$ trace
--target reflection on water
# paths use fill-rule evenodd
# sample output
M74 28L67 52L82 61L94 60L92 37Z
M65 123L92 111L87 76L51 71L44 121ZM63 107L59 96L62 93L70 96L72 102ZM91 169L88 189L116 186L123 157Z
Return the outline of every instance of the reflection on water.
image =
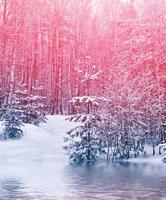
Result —
M13 179L2 179L4 180L0 180L0 189L1 199L13 199L14 196L16 200L17 199L19 198L17 197L21 198L23 194L22 190L21 192L22 188L22 183L20 181Z
M25 187L24 186L23 182L22 182L19 180L12 178L8 178L4 179L1 179L0 182L0 200L29 200L34 199L33 197L34 193L32 196L28 194ZM41 195L36 195L35 194L36 198L40 199Z
M59 200L64 199L81 200L126 200L130 199L135 200L137 199L142 200L166 200L166 165L132 164L127 163L123 164L116 163L108 165L97 165L84 167L64 166L57 163L56 165L51 165L46 167L40 166L42 168L39 174L37 169L35 173L27 175L27 171L16 175L16 178L8 174L0 178L0 200Z

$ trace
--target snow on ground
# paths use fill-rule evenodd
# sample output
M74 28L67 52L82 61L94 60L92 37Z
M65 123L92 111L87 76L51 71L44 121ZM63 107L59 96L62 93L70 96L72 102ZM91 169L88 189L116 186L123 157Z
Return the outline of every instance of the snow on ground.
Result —
M66 132L76 124L67 121L65 116L56 116L48 116L48 120L46 124L41 124L39 128L33 125L25 125L23 128L24 132L24 136L22 139L14 141L13 140L7 141L0 141L0 182L1 184L1 180L17 181L17 179L25 184L26 193L30 187L30 193L34 193L38 190L45 191L45 193L50 194L54 192L54 195L61 195L61 190L67 184L67 180L65 180L65 176L64 171L65 167L68 166L68 157L65 153L63 149L63 138ZM63 190L62 194L67 195ZM0 125L0 131L2 131L2 127Z
M129 159L128 162L132 163L149 164L147 163L152 164L158 164L156 165L160 164L163 164L162 160L162 156L158 154L159 152L159 147L156 147L155 152L156 150L156 155L153 156L152 149L152 147L148 146L147 144L145 147L146 155L145 157L133 158Z
M65 116L55 115L57 116L48 116L48 120L47 123L44 123L37 127L33 125L28 125L26 124L23 128L24 132L24 136L22 139L14 141L13 140L7 141L0 141L0 164L11 166L20 164L25 166L26 165L30 165L33 163L39 163L46 164L51 163L62 162L66 165L68 162L68 158L63 149L63 138L66 132L76 125L74 122L69 122ZM144 163L149 163L157 164L161 163L161 156L157 155L158 156L149 156L146 158L132 158L127 162L137 163L139 162ZM146 147L147 155L152 155L152 148ZM156 154L158 154L158 148L156 148ZM0 133L2 130L2 126L0 126Z
M73 176L75 172L74 168L70 174L70 168L68 162L68 157L65 153L63 149L63 137L65 136L65 132L67 131L76 125L74 122L65 121L66 117L57 115L58 116L48 116L48 120L46 124L42 124L38 127L31 125L25 125L23 129L24 129L24 136L22 139L15 141L0 141L0 184L5 183L13 184L20 184L21 188L21 191L32 195L33 196L40 194L42 195L42 198L37 197L36 199L51 199L51 196L64 197L76 194L76 191L70 186L75 184L73 177L78 175ZM148 163L164 165L163 164L160 157L150 157L148 158L144 158L130 159L129 162L136 163ZM50 196L50 198L45 198L44 194ZM2 131L2 127L0 125L0 131ZM0 196L1 198L1 186L0 188ZM2 192L4 192L3 188Z
M66 132L76 125L74 122L69 122L65 116L55 115L57 116L47 116L48 120L47 123L44 123L37 127L33 125L27 125L27 124L23 127L24 135L22 139L14 141L13 140L9 141L0 141L0 164L10 164L14 165L19 163L30 164L33 162L39 162L46 163L54 161L62 161L67 163L68 161L67 157L63 149L63 138ZM147 158L134 158L129 160L129 162L142 162L161 163L161 156L150 156ZM152 154L152 148L146 147L148 156ZM0 133L2 130L2 126L0 126ZM158 153L158 149L156 149L156 154Z
M10 163L14 164L15 163L22 162L26 163L34 161L48 161L51 159L55 159L60 156L63 160L63 158L62 154L64 154L63 149L63 135L64 137L66 131L73 127L74 123L72 123L66 120L65 121L66 117L56 115L58 116L48 116L48 119L47 124L41 124L39 128L33 125L26 124L23 128L24 133L24 137L22 139L14 141L13 140L7 141L1 141L0 144L0 163ZM0 131L2 131L2 127L0 127Z

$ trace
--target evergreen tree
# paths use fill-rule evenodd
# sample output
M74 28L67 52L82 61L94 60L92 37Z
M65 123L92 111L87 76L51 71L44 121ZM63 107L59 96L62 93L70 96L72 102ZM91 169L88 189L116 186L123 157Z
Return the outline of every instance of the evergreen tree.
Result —
M12 95L12 97L10 97L10 104L7 98L5 100L0 110L0 118L3 123L4 127L4 130L3 135L1 139L5 139L14 138L12 139L20 138L23 134L21 127L22 125L23 127L23 118L24 116L23 111L19 105L19 102L16 96L17 95Z
M46 120L45 115L43 111L44 105L42 102L43 97L35 95L37 96L35 96L29 95L27 90L24 88L27 86L21 86L20 82L19 84L18 82L17 87L18 89L13 92L13 94L8 95L5 99L1 106L0 111L0 119L3 123L4 127L4 132L2 138L2 139L6 139L10 138L15 139L20 138L23 134L21 127L26 123L37 125L41 122L45 122Z
M20 103L21 108L22 106L23 114L23 122L26 123L37 125L42 122L46 122L45 111L44 97L40 95L40 91L42 90L42 87L33 87L32 90L33 96L32 94L28 94L28 92L26 89L26 85L23 85L23 87L20 83L18 86L18 90L15 91L16 94L19 99Z
M84 69L78 69L78 74L82 77L81 82L86 84L86 96L73 97L73 99L69 102L72 103L74 107L75 106L86 107L86 113L81 114L77 114L70 117L69 120L72 121L80 123L80 125L79 125L68 132L67 133L68 137L65 138L65 142L68 144L64 147L68 152L70 156L70 160L72 163L76 163L78 164L82 163L93 162L97 160L99 156L99 154L103 151L102 146L101 133L100 124L101 120L99 116L95 114L91 114L91 107L93 106L97 106L99 105L99 101L98 97L90 96L90 80L95 80L100 72L96 72L95 70L95 66L91 66L90 59L90 57L86 57L86 61L84 66L83 64Z
M100 126L101 120L99 116L94 114L79 114L73 116L68 119L71 121L77 122L80 124L69 131L67 133L68 136L65 139L66 144L64 148L67 150L70 156L69 158L71 163L75 163L79 164L82 163L93 162L97 160L99 158L100 154L104 152L101 137L101 133Z

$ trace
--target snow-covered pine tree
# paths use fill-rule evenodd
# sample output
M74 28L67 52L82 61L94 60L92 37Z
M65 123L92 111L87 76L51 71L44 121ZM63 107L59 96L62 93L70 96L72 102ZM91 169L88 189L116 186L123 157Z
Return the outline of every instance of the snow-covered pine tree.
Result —
M67 137L65 137L65 140L66 144L64 147L68 152L70 156L70 162L79 164L83 163L87 163L96 161L101 153L103 152L101 136L102 130L101 132L100 124L101 120L99 116L99 115L91 113L91 107L94 106L98 106L99 104L100 99L94 96L90 96L90 80L94 80L97 79L98 75L101 72L97 71L96 70L95 66L93 66L91 68L90 57L86 57L86 61L84 66L84 69L80 69L76 70L81 77L81 82L86 84L86 96L83 96L73 97L71 101L70 102L74 106L86 107L86 113L77 114L69 117L70 122L71 121L77 122L80 124L79 125L67 132Z
M46 122L45 111L44 97L40 95L40 91L42 90L42 87L33 87L32 90L33 95L28 93L28 90L26 89L26 85L23 85L19 84L18 86L18 90L15 91L15 94L16 92L18 99L19 97L20 104L22 108L24 114L23 118L23 122L26 123L37 125L39 125L39 123Z
M22 121L24 114L23 116L23 111L24 110L20 109L19 102L16 96L16 95L12 94L14 95L10 96L10 102L7 96L5 99L5 100L2 105L0 109L0 119L2 122L4 126L4 128L3 135L1 135L1 139L2 139L15 138L13 139L19 138L23 135L22 131L21 126L23 126L23 121Z
M23 134L21 127L26 123L37 125L41 122L45 122L46 120L44 112L43 113L44 104L42 103L43 97L42 97L38 95L35 96L29 95L25 85L18 83L16 87L17 87L17 90L16 90L11 94L7 96L6 97L0 109L0 119L2 122L4 126L4 131L2 137L1 135L1 139L6 139L10 138L15 139L20 138Z
M94 162L99 158L100 154L104 152L103 150L103 146L101 138L101 130L100 126L101 120L99 116L94 114L79 114L69 117L70 122L71 121L77 122L80 124L69 131L67 133L68 136L66 137L65 138L66 145L64 147L68 152L70 156L70 162L73 163L79 164L83 163Z

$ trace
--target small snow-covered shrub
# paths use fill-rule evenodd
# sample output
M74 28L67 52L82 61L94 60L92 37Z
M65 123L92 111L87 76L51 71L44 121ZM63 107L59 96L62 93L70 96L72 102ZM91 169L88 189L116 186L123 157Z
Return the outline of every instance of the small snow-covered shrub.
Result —
M160 148L161 146L161 150L163 158L162 160L165 164L166 162L166 144L163 144L158 147Z

